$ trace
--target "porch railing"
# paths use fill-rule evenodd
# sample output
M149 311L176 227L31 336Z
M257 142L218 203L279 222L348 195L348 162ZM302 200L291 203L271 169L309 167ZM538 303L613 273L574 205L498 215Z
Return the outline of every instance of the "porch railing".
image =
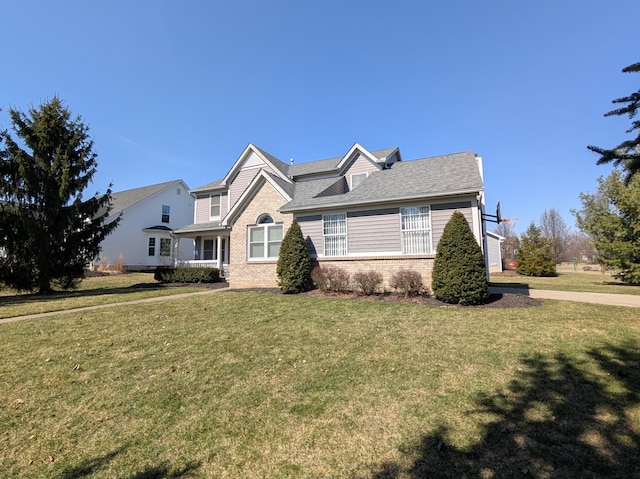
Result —
M184 267L203 268L218 268L224 278L228 276L228 269L227 265L220 265L219 260L178 260L176 266Z

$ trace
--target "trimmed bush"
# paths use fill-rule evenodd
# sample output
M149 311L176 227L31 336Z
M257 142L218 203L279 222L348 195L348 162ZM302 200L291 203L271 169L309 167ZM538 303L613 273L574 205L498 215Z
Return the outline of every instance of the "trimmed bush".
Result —
M379 290L383 283L383 278L382 274L376 271L368 271L364 272L358 272L354 273L352 283L359 289L362 294L367 295L371 295L375 294Z
M401 269L394 274L390 280L389 284L395 291L403 294L408 297L412 297L417 296L425 292L422 276L419 272L407 269Z
M489 296L488 289L485 260L481 250L463 214L456 210L446 225L437 247L432 274L432 287L434 296L439 300L447 303L464 305L481 304L485 302Z
M210 283L220 281L220 270L217 268L200 268L178 267L170 267L165 266L161 267L157 267L154 273L154 279L161 283Z
M308 291L312 288L313 284L311 276L312 267L306 243L298 223L295 219L287 232L280 246L279 256L276 270L278 278L278 284L281 290L286 293L298 293Z
M312 279L316 287L321 290L327 292L348 292L350 289L350 276L344 269L333 266L327 266L323 267L317 266L312 272Z
M526 231L521 236L516 268L516 272L521 275L541 277L556 276L556 267L552 252L551 244L546 238L542 237L541 229L532 222Z

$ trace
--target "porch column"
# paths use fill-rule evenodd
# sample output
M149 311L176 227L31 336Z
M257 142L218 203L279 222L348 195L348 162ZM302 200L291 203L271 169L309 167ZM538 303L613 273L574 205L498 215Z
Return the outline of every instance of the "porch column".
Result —
M218 269L222 271L223 259L221 258L222 250L222 237L218 235L217 238L217 247L216 256L218 264Z
M180 253L180 238L179 236L175 238L174 245L174 266L179 266L180 262L180 257L179 259Z

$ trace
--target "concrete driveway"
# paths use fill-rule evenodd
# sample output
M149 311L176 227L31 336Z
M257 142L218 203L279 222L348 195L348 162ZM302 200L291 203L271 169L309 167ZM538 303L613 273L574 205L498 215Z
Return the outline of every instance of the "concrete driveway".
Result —
M560 300L581 302L620 306L640 308L640 295L611 294L605 293L577 292L572 292L519 288L499 287L493 286L489 288L491 293L497 294L501 293L522 294L534 298Z

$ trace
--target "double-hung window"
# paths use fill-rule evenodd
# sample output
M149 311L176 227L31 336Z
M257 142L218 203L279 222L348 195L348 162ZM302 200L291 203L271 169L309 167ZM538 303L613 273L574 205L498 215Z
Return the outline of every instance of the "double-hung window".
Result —
M258 260L271 260L278 259L280 247L283 237L283 225L274 223L273 219L270 216L266 215L259 220L259 225L248 227L248 255L249 259Z
M154 237L150 237L148 243L148 256L155 256L155 252L156 240Z
M346 213L338 213L336 214L329 214L323 215L323 256L347 256L347 228Z
M162 219L161 219L163 223L169 223L170 221L170 206L168 205L163 205L162 208Z
M419 207L411 207L401 208L401 222L402 250L403 254L425 254L432 253L430 210L429 206L423 206Z
M210 195L210 218L220 218L221 214L221 196L218 194L214 195Z
M160 248L159 255L167 257L167 256L171 256L171 252L172 240L169 238L161 238L160 241Z

